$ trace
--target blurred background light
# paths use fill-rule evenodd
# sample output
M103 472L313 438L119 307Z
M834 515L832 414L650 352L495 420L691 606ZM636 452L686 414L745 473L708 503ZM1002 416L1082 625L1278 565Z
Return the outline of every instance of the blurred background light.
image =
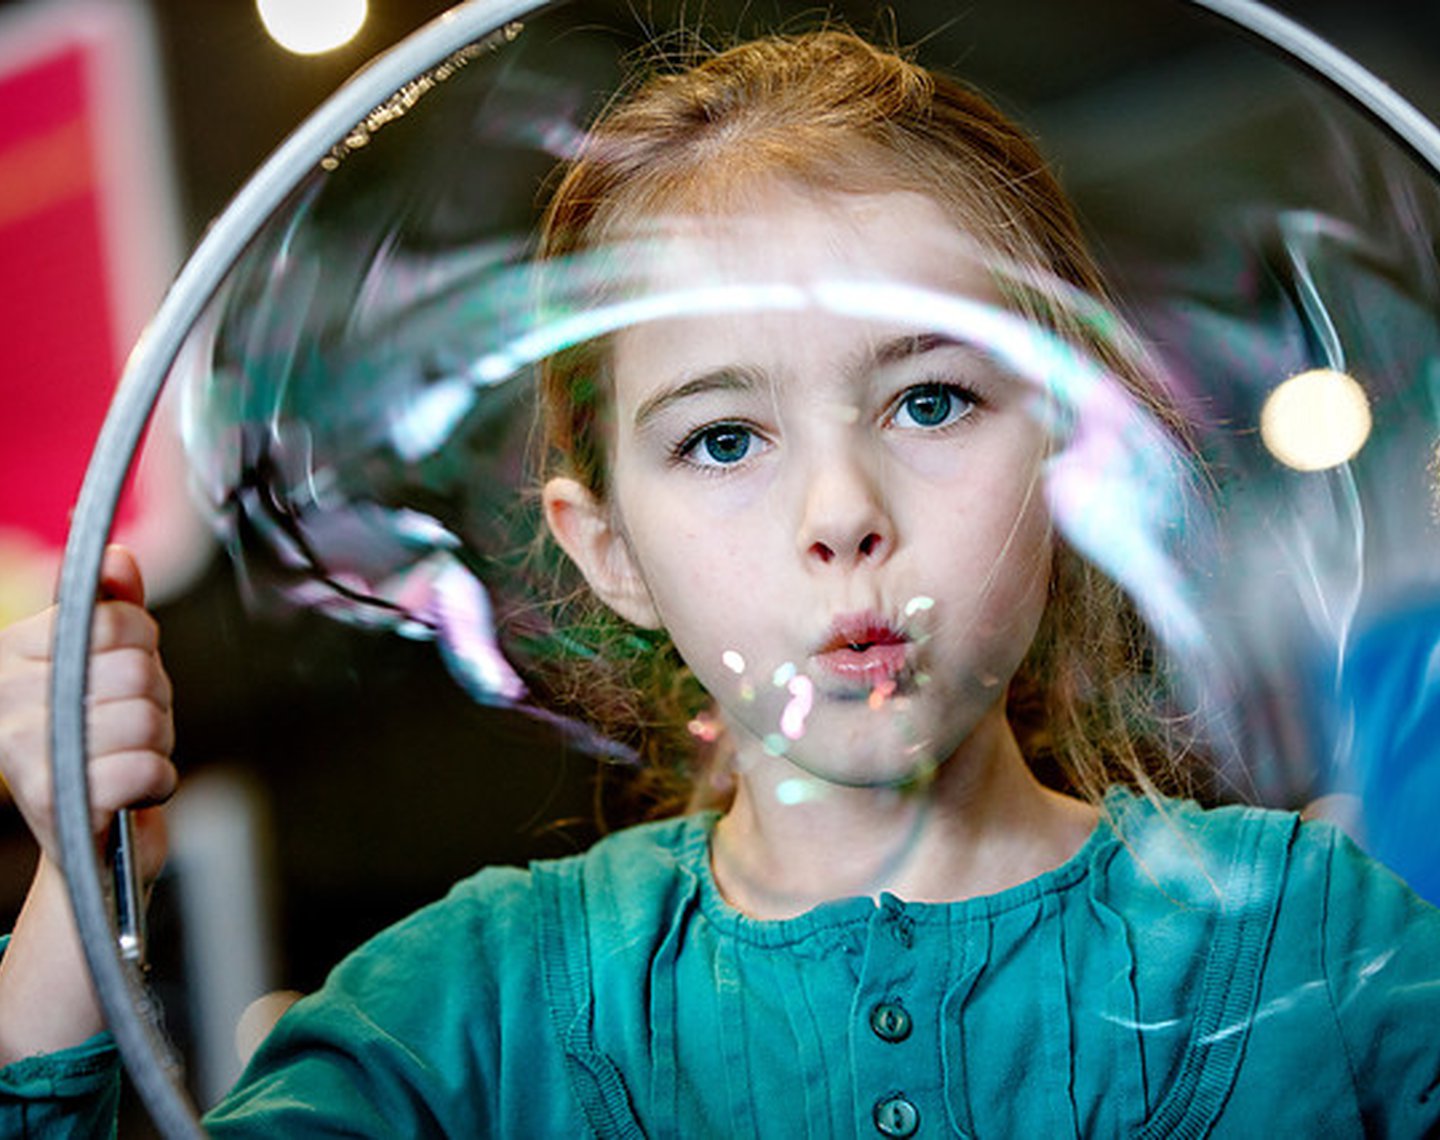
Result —
M900 42L950 41L936 52L1036 130L1115 268L1140 297L1155 277L1183 270L1185 306L1156 340L1176 353L1195 415L1225 424L1220 463L1238 471L1235 513L1252 526L1248 554L1215 582L1249 671L1233 679L1251 736L1276 742L1275 755L1249 750L1233 778L1264 802L1344 818L1440 899L1428 812L1437 801L1435 751L1433 536L1414 517L1440 517L1440 345L1429 288L1410 295L1392 262L1433 270L1428 184L1418 179L1276 60L1170 2L1147 0L1001 0L962 6L918 0L895 11ZM0 372L0 487L0 622L46 604L72 498L115 375L178 262L263 158L364 60L445 10L450 0L197 4L192 0L0 0L0 81L11 80L0 138L0 206L28 203L22 215L1 211L0 268L32 249L30 264L0 274L6 348L27 359ZM173 677L187 793L212 774L257 791L259 906L272 908L253 935L275 972L252 985L245 1049L294 990L314 989L344 952L482 865L571 853L588 841L597 802L593 762L533 727L469 700L428 645L338 624L319 612L257 609L254 589L204 535L199 575L153 593ZM405 214L408 236L444 245L525 225L542 184L622 57L671 4L578 0L549 25L537 14L473 116L454 116L458 78L426 97L425 114L501 158L446 181L457 152L408 142L417 114L341 170L358 185L366 162L413 170L420 210ZM206 1031L239 983L233 962L186 940L201 928L236 952L251 949L199 911L195 896L237 910L212 861L177 856L156 892L153 978L200 1098L213 1098L208 1058L236 1048ZM1440 118L1440 6L1390 0L1271 0L1340 45ZM1364 444L1374 401L1377 426L1353 480L1285 478L1255 444L1257 411L1278 379L1342 357L1370 392L1338 374L1279 386L1264 441L1280 462L1311 471L1344 461ZM35 858L23 822L0 790L0 930L14 922ZM1386 599L1372 577L1404 556L1427 588ZM688 22L726 28L753 0L713 0ZM178 470L150 483L173 493L156 516L177 517L188 475ZM338 242L329 282L368 256L363 242ZM62 381L80 388L82 342L101 366L84 372L84 409L60 401ZM878 0L837 0L834 13L868 28ZM1322 302L1344 352L1330 352L1305 298ZM30 451L56 461L64 450L65 471L40 474L21 461ZM181 548L171 537L144 560L149 578ZM1340 389L1341 431L1312 429ZM120 1140L149 1140L137 1110L125 1113ZM617 47L593 50L580 28L614 29ZM128 34L96 38L95 21L127 18ZM1305 719L1330 709L1345 716L1333 734ZM799 780L776 793L798 804L818 791ZM690 732L714 744L721 728L702 714ZM1355 616L1359 601L1378 597L1396 612ZM218 832L208 820L187 830L209 844ZM33 315L41 301L55 302L45 325Z
M363 27L367 14L367 0L257 0L257 9L267 31L275 41L288 50L297 54L319 54L335 49L350 41Z
M1353 377L1331 369L1313 369L1298 374L1281 383L1270 394L1262 408L1260 424L1262 438L1268 450L1279 462L1299 471L1321 471L1348 461L1361 450L1370 434L1372 419L1365 391Z

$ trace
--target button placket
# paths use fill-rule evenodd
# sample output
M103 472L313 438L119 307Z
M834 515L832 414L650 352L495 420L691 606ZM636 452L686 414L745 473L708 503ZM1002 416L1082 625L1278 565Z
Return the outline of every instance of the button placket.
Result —
M912 949L915 941L915 919L905 911L902 904L892 896L884 895L882 902L884 920L892 936L901 947L907 950Z
M853 1009L852 1052L855 1062L856 1114L881 1136L906 1138L916 1134L928 1093L939 1094L940 1084L937 1055L928 1056L917 1048L927 1035L925 1016L918 1025L905 996L915 989L917 972L924 964L924 953L916 954L925 944L914 915L896 898L884 895L869 926L865 961Z

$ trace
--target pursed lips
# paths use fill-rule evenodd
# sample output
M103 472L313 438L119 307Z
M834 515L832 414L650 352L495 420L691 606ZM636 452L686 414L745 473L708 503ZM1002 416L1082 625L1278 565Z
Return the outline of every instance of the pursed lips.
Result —
M812 654L812 658L822 670L840 679L861 683L870 688L895 683L907 667L913 641L905 631L872 612L839 616L834 622L829 633Z

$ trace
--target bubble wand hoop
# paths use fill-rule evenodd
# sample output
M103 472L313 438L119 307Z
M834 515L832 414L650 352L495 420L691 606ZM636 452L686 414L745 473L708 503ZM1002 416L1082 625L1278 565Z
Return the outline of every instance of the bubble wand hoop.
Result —
M174 1138L204 1136L193 1106L179 1079L179 1065L158 1026L158 1010L143 981L144 935L138 920L141 890L127 835L131 823L124 813L116 820L113 861L120 873L109 891L89 833L89 792L85 765L88 748L85 718L86 670L99 569L126 472L185 335L218 288L230 266L300 179L330 160L360 126L396 107L394 96L445 63L466 46L495 47L515 37L514 20L533 6L512 0L480 0L445 13L363 69L295 131L245 185L205 235L170 288L156 316L131 352L91 457L72 518L61 570L51 693L51 748L58 831L68 887L87 961L110 1028L138 1094L162 1135ZM110 914L112 896L121 914Z
M129 359L82 484L65 550L55 640L51 741L61 851L78 926L101 1004L138 1093L161 1133L171 1138L203 1135L138 968L144 956L140 895L127 838L128 816L116 823L117 921L90 835L84 707L89 636L101 559L124 478L165 380L186 335L250 241L302 178L341 160L353 140L381 128L436 82L437 72L464 50L480 52L514 37L514 21L541 6L516 0L474 0L433 21L356 75L293 133L244 187L200 242ZM1440 179L1440 130L1377 78L1313 34L1252 0L1187 0L1258 39L1315 76L1360 109L1436 177Z

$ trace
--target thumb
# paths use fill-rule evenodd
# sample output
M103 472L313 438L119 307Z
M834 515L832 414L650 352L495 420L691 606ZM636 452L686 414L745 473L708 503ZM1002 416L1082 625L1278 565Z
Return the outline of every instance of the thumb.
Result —
M101 598L129 602L143 606L145 599L145 591L143 579L139 566L132 552L123 546L111 545L106 548L100 570L99 594Z

